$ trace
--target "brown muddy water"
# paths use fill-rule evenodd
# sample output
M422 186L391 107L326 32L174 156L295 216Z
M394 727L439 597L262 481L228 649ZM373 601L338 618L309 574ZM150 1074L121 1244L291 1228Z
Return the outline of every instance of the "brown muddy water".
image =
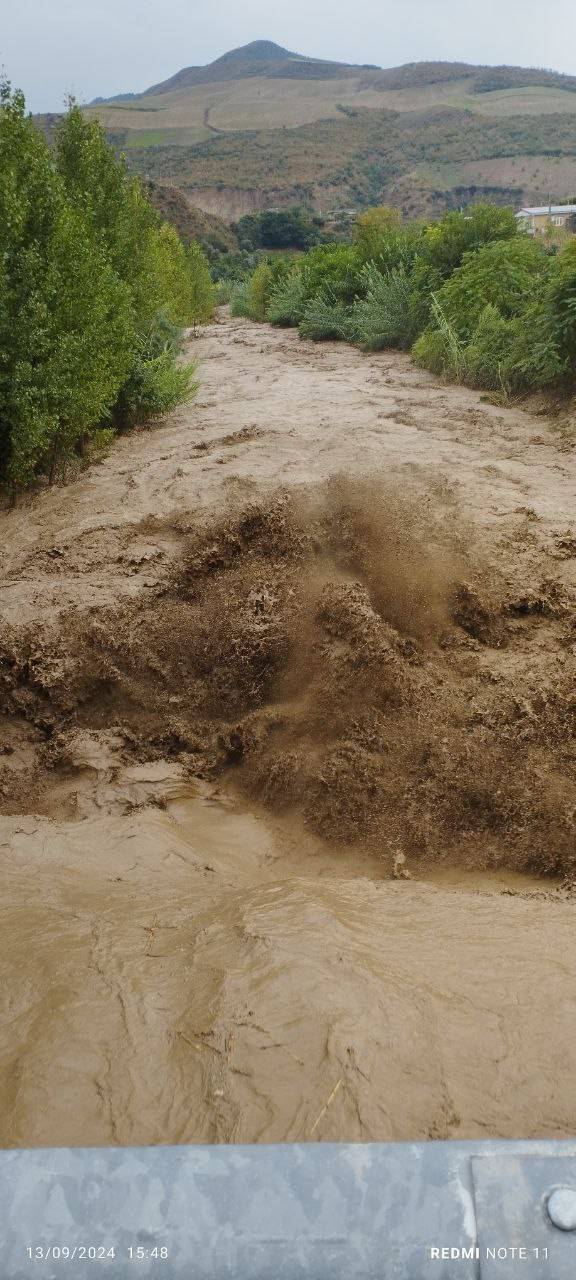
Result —
M400 356L362 356L346 347L318 347L258 326L226 320L193 344L203 358L201 401L163 426L121 441L101 466L1 517L4 552L0 634L0 857L2 866L0 1140L3 1145L358 1140L564 1136L576 1131L576 905L575 484L569 437L517 410L484 406L473 392L438 385Z

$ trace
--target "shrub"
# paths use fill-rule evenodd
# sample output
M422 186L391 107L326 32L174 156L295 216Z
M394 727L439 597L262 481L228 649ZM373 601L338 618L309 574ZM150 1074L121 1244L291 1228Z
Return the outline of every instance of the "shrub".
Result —
M261 259L253 274L247 279L234 287L231 297L231 311L233 315L247 317L262 323L267 317L268 308L273 294L286 279L291 267L291 259L284 255L275 255Z
M467 254L462 264L442 287L437 296L442 309L461 337L470 338L485 308L491 304L505 319L519 315L542 289L551 269L550 260L539 245L526 237L517 237L505 243L488 244L473 253Z
M230 299L230 307L231 315L235 317L250 317L250 303L249 299L250 279L245 280L232 285Z
M188 273L190 278L189 311L190 322L195 325L208 323L213 317L215 304L215 293L212 281L207 257L198 242L191 242L186 252Z
M142 353L134 364L129 380L124 384L115 408L115 421L120 430L128 428L139 421L155 419L169 412L179 404L192 399L198 390L195 364L180 365L175 362L173 353L167 348L159 354L152 356Z
M259 254L253 252L242 251L237 253L228 253L218 255L211 264L211 272L214 282L228 282L239 283L246 279L254 270L258 263Z
M450 343L446 333L439 329L428 329L417 339L412 349L412 354L416 363L436 374L445 374L452 364Z
M274 290L271 296L267 312L267 320L274 325L288 327L297 326L303 317L305 302L305 292L302 274L298 268L294 268L290 273Z
M558 361L544 312L544 300L553 262L538 245L526 238L518 236L506 242L494 242L467 254L460 266L432 299L432 325L414 345L414 358L428 368L477 385L505 391L550 383L558 374Z
M549 307L549 300L537 302L526 310L522 316L511 322L512 342L508 365L508 375L511 385L518 389L535 389L551 386L569 374L569 368L560 346Z
M213 286L214 302L216 306L230 305L236 287L235 282L228 280L219 280Z
M299 207L295 206L285 210L269 210L259 214L247 215L240 219L237 226L238 237L243 249L294 249L307 250L320 240L320 232L318 221Z
M307 303L321 294L346 306L352 305L359 296L364 296L366 289L366 281L364 267L353 247L342 245L325 245L314 249L301 260L300 267L302 275L304 296Z
M445 373L459 379L464 377L465 369L465 357L464 346L455 329L446 315L437 297L433 296L431 300L431 310L434 326L423 333L414 346L413 353L417 362L437 373Z
M423 235L421 252L429 267L438 272L441 278L446 279L461 263L465 254L493 241L511 240L517 236L518 230L513 209L479 204L468 209L465 213L452 211L446 214L441 221L427 228Z
M463 359L463 370L467 381L476 386L502 390L507 394L511 388L511 357L514 340L514 332L511 325L494 305L488 304L482 312L470 342L466 348Z
M196 367L192 362L184 366L176 362L182 346L183 332L165 312L158 312L147 338L141 341L133 355L131 367L111 414L115 429L120 432L129 429L138 422L156 418L172 410L178 403L190 400L197 391Z
M300 336L316 341L333 340L353 341L356 333L354 318L350 310L335 299L319 295L308 303L299 326Z
M275 275L269 262L263 260L256 269L250 280L247 293L248 305L248 314L254 320L261 322L265 320L268 306L275 282Z
M366 298L356 304L354 311L358 342L368 349L376 350L386 347L407 348L411 346L422 326L423 317L419 296L414 290L411 277L401 270L382 274L373 266L368 268L366 273L368 285Z
M573 377L576 373L576 239L572 239L555 261L555 269L551 277L546 300L546 312L550 334L557 347L560 357L564 361L566 372Z
M410 272L420 249L423 233L423 227L417 223L403 225L399 213L395 210L384 207L371 209L360 215L355 225L354 240L357 255L361 264L374 264L383 275L391 271L400 270Z
M390 238L401 229L401 216L398 210L386 206L370 207L359 215L354 226L353 235L353 240L360 258L364 263L373 262L378 256Z
M214 303L214 291L206 256L198 243L192 241L187 250L174 228L165 222L155 232L151 240L151 249L155 257L154 266L162 283L163 296L161 309L178 326L192 326L207 322L213 317Z

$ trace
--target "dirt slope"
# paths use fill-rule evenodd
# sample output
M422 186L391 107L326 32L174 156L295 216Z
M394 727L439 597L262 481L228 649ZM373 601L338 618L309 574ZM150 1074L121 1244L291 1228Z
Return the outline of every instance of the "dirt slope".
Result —
M515 409L495 409L471 391L438 384L403 357L300 342L295 335L226 319L189 343L201 363L201 397L162 426L119 441L107 459L65 488L53 489L0 516L3 556L0 608L0 854L3 870L0 1138L3 1144L301 1140L564 1135L575 1131L576 1029L573 1016L576 735L575 660L576 479L569 431Z

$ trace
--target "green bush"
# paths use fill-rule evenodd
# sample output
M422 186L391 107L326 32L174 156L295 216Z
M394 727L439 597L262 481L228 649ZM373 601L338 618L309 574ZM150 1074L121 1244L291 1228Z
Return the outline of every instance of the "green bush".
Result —
M111 415L116 430L120 432L131 429L138 421L152 420L172 410L178 403L189 401L197 392L196 366L192 363L181 365L176 361L182 346L183 332L165 312L158 312L147 338L142 341L133 355L130 371L122 387Z
M245 249L294 249L307 250L320 240L320 231L319 221L299 207L295 206L284 210L269 210L262 213L246 215L240 219L237 225L237 232L240 244Z
M493 304L488 304L482 311L470 342L464 351L462 373L472 385L500 390L508 393L511 388L511 360L514 342L514 332L510 323Z
M263 260L256 269L250 280L247 293L248 303L248 314L254 320L262 323L265 319L268 306L275 283L275 274L269 262Z
M546 317L550 336L556 345L561 360L564 364L566 374L573 379L576 375L576 238L568 243L555 262L546 299Z
M461 337L470 339L485 308L491 304L504 318L511 318L522 313L542 290L551 271L551 260L537 243L525 237L518 237L505 243L491 243L466 256L462 264L444 285L437 295L442 310Z
M150 242L155 270L162 284L163 298L159 300L165 314L178 326L192 326L209 322L214 313L214 289L207 259L200 245L194 241L186 248L174 228L165 222L155 232Z
M354 230L354 239L355 249L360 263L376 266L382 274L398 270L409 273L421 248L424 229L419 223L402 224L401 215L395 210L383 207L366 210L357 220Z
M282 282L276 286L271 296L266 317L271 324L286 327L298 326L303 316L305 304L305 289L302 274L296 266Z
M246 279L254 270L258 264L259 254L255 252L243 252L221 254L212 262L211 267L212 279L216 282L228 282L239 283Z
M549 307L549 299L537 302L526 310L522 316L511 322L512 344L507 369L510 385L517 390L528 390L548 387L570 377L569 364L562 352Z
M356 330L353 316L350 310L340 302L335 299L324 296L318 296L310 301L306 307L299 328L300 336L315 341L333 340L354 341Z
M400 231L402 219L399 210L386 206L379 206L366 209L357 217L353 230L353 240L358 254L362 262L367 263L374 262L385 248L389 240Z
M275 292L286 280L291 268L292 260L284 255L271 255L261 259L252 275L234 287L231 296L231 313L236 316L244 316L258 322L263 322L267 317L268 307Z
M215 303L215 293L207 257L199 243L193 241L186 250L187 268L190 280L190 309L189 314L192 325L206 324L213 319Z
M213 284L213 293L215 306L222 306L230 304L236 287L235 283L230 280L221 280Z
M440 329L428 329L417 339L412 349L413 358L417 364L438 375L447 373L453 367L452 352L448 335Z
M440 278L447 279L460 265L466 253L474 251L493 241L505 241L517 237L518 230L513 210L492 205L478 204L463 212L451 211L444 216L441 221L428 227L422 236L421 255L433 272L437 272Z
M231 315L235 317L250 317L250 300L249 296L250 288L250 279L233 284L230 297L230 307Z
M366 280L364 266L354 248L344 245L328 245L317 247L300 260L304 296L307 303L319 295L323 295L345 306L350 306L366 292Z
M421 328L423 318L419 295L414 290L411 278L405 271L399 270L382 274L375 266L367 267L366 276L368 284L366 298L357 303L354 310L358 342L367 349L377 350L387 347L410 348Z
M173 353L167 348L159 354L152 356L142 353L135 362L129 379L123 386L114 411L116 425L119 430L127 429L140 421L148 421L167 414L179 404L188 401L194 397L198 389L195 364L180 365L175 362Z
M560 363L546 304L554 263L537 244L527 238L517 236L505 242L494 242L466 254L462 263L432 299L430 327L424 332L413 348L414 359L433 371L468 382L472 385L499 390L505 393L549 384L559 377Z

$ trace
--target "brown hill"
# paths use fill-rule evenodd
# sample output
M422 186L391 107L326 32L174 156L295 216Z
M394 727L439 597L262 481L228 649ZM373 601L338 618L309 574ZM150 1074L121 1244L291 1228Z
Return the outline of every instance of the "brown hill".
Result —
M303 201L320 210L387 200L412 213L435 212L480 198L518 204L571 197L576 189L576 77L536 68L475 66L464 63L423 62L385 70L312 58L284 49L269 41L257 41L222 56L206 67L188 67L139 96L92 104L86 111L99 117L117 147L127 153L130 168L148 178L180 187L193 204L230 221L251 210Z
M229 225L221 219L194 206L181 189L168 183L150 181L146 185L149 198L164 220L174 224L185 244L198 240L207 251L228 252L237 250L238 246L237 238Z

